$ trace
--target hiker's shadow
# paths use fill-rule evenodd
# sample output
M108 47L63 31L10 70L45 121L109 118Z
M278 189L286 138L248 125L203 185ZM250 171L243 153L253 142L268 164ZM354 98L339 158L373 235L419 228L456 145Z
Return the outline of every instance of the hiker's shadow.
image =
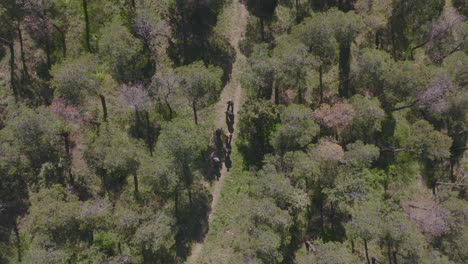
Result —
M230 157L231 156L227 156L225 159L225 165L228 172L232 166L232 161Z

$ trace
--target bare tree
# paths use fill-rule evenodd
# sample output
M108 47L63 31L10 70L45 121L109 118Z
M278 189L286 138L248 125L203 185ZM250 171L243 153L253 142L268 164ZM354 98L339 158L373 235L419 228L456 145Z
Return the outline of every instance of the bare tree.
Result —
M178 88L182 79L171 70L164 69L159 71L153 76L151 85L152 91L156 97L162 100L168 109L169 113L169 119L172 119L174 114L173 105L177 98L177 86Z
M450 91L457 89L457 85L453 83L450 77L444 76L438 76L432 80L427 88L417 94L417 103L420 108L429 110L435 113L443 113L448 110L449 106L447 95Z
M135 18L132 23L132 27L138 37L143 41L144 47L150 51L153 62L158 58L158 49L166 44L168 39L170 36L170 27L166 20L158 20L152 12L148 9L138 9L137 14Z
M352 120L354 111L351 105L342 102L338 102L331 106L327 104L322 104L318 109L314 111L314 118L322 125L333 130L335 133L339 134L350 125Z
M71 104L64 99L57 97L55 97L52 102L49 108L53 113L63 118L64 120L74 124L78 124L82 119L83 116L80 111L78 107Z
M135 116L136 128L138 129L140 122L140 112L144 113L146 124L146 133L148 148L152 157L153 153L153 135L150 123L148 110L151 108L152 104L148 91L140 84L125 84L121 86L120 93L120 101L124 104L135 108Z
M425 233L434 236L439 236L449 231L450 227L449 224L450 212L446 209L442 207L436 202L429 198L424 198L419 196L412 199L404 204L404 208L408 218L412 221L416 223L421 230Z

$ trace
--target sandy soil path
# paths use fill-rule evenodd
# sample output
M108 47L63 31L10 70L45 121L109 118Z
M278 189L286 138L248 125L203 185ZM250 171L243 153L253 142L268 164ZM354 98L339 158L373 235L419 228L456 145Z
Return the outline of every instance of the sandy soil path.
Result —
M230 24L232 29L230 39L231 44L234 48L236 52L236 58L234 63L230 82L225 86L218 102L215 108L216 114L215 127L227 130L225 119L226 104L229 99L232 99L234 103L234 112L236 121L234 124L234 135L232 141L234 145L236 137L237 116L242 96L242 90L240 85L238 76L241 71L241 67L246 57L240 52L238 44L244 33L247 25L248 12L243 5L238 2L240 1L235 1L234 6L234 13ZM220 179L215 182L212 195L211 211L208 218L209 223L210 223L217 206L220 196L223 183L228 174L225 166L222 167ZM186 264L195 264L201 251L202 251L205 241L194 244L191 253L186 262Z

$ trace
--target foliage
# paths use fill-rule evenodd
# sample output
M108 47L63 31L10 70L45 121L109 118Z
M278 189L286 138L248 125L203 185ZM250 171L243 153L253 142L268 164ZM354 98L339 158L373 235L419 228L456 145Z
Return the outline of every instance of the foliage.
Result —
M285 153L299 148L303 148L312 142L312 141L319 131L318 125L311 119L312 115L312 111L304 106L298 105L289 105L281 114L281 124L277 126L272 136L272 141L271 145L280 153Z
M0 0L0 199L0 263L186 263L196 243L204 243L198 263L322 263L457 264L466 262L467 227L466 174L468 75L467 1L419 0L196 0L79 0ZM214 131L224 119L226 99L234 100L234 123L228 125L234 142L225 142L224 132ZM223 164L215 164L214 154Z
M318 241L314 241L311 249L311 253L301 248L301 253L298 257L297 262L299 264L311 263L326 264L330 264L334 263L339 264L347 264L360 262L355 255L354 257L348 250L338 243L329 242L325 243Z
M95 57L91 55L83 56L76 59L67 59L60 64L54 65L51 71L53 78L51 82L53 87L56 89L56 95L65 98L73 103L81 103L85 97L85 93L95 94L99 88L100 84L97 74L99 71L97 61Z
M253 100L245 102L239 113L239 123L240 137L244 147L240 149L246 156L246 161L252 164L260 162L263 156L270 151L271 147L269 144L274 127L278 120L277 113L277 109L273 103L269 101L258 101Z
M142 51L143 47L141 41L132 35L127 28L114 21L102 28L102 35L99 41L99 49L107 69L114 77L116 79L122 82L135 81L140 74L146 62L146 58L142 56Z

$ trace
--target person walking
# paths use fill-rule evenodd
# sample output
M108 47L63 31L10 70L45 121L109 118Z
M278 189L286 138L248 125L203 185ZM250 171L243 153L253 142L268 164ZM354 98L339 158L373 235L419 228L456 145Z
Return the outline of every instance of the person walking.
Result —
M234 101L233 103L232 99L229 99L227 103L227 111L235 112L234 111Z
M231 145L232 138L233 134L229 132L225 134L226 138L226 145Z

